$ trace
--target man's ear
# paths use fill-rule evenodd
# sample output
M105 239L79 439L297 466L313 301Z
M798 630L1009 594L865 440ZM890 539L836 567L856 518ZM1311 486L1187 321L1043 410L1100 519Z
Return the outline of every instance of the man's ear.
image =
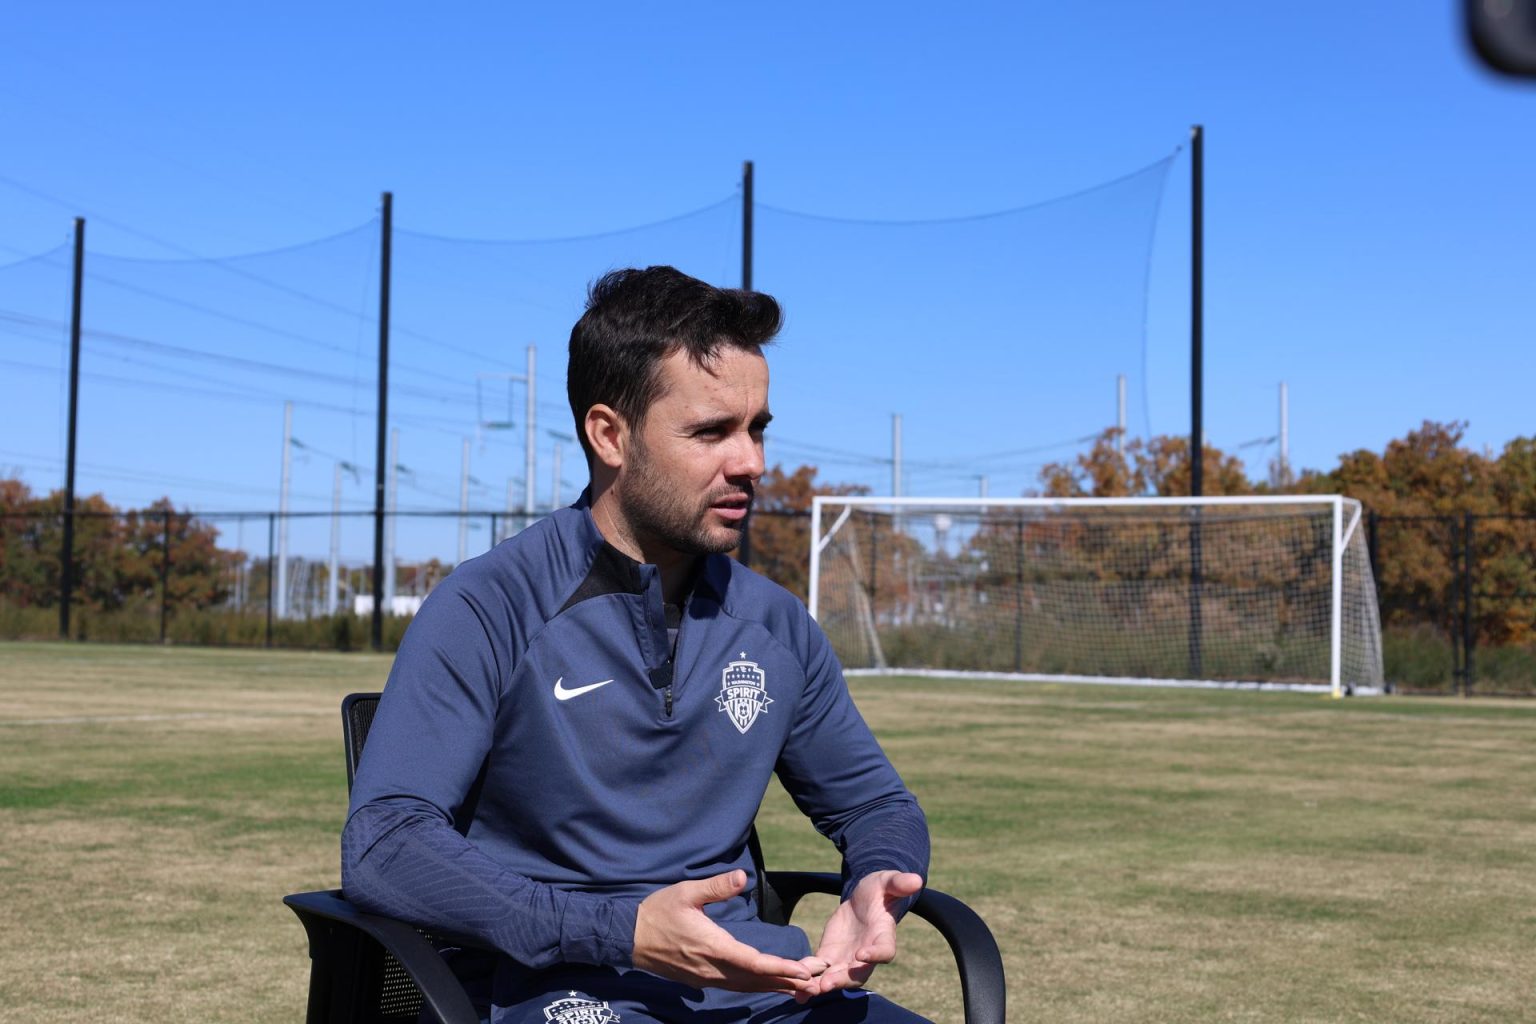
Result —
M617 470L623 466L629 442L629 432L627 423L618 411L604 404L595 404L588 409L583 424L587 439L597 461L610 469Z

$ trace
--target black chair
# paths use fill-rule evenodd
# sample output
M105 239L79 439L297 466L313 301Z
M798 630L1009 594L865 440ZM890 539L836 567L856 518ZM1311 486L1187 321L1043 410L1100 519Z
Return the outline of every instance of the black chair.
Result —
M366 913L347 902L338 889L289 895L283 901L298 915L307 932L312 965L307 1014L307 1024L391 1024L434 1019L442 1024L478 1024L479 1017L460 984L434 946L432 936L401 921ZM961 982L965 1021L969 1024L1002 1024L1005 1020L1005 978L1000 952L985 922L964 903L935 889L926 889L910 912L932 924L947 941L955 957ZM762 854L754 829L749 839L757 869L759 906L765 920L785 924L799 901L810 893L839 895L842 881L833 873L762 870ZM349 792L380 694L358 692L343 699L342 710Z

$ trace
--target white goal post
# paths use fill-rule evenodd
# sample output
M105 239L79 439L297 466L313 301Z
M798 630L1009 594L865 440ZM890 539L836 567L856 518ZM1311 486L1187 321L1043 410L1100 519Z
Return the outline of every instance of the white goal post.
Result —
M1379 611L1358 501L1339 496L1267 496L1197 498L919 498L815 496L811 510L809 606L850 675L863 672L980 675L1047 680L1317 690L1336 695L1379 692L1383 684Z

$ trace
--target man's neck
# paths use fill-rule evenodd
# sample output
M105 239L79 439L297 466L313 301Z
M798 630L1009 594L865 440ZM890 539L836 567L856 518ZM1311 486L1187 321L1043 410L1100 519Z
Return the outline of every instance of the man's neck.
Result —
M686 598L702 560L702 555L679 552L654 540L637 534L618 512L612 491L605 491L593 497L591 508L593 519L599 531L607 542L624 554L638 562L656 565L660 573L664 600L672 604L682 604Z

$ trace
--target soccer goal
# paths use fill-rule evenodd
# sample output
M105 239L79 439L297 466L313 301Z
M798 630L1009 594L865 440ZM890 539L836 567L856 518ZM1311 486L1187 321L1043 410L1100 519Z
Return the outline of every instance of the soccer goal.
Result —
M983 674L1046 680L1319 690L1335 694L1379 692L1383 683L1379 614L1359 502L1334 495L1209 498L959 499L817 496L812 509L809 606L849 672Z

